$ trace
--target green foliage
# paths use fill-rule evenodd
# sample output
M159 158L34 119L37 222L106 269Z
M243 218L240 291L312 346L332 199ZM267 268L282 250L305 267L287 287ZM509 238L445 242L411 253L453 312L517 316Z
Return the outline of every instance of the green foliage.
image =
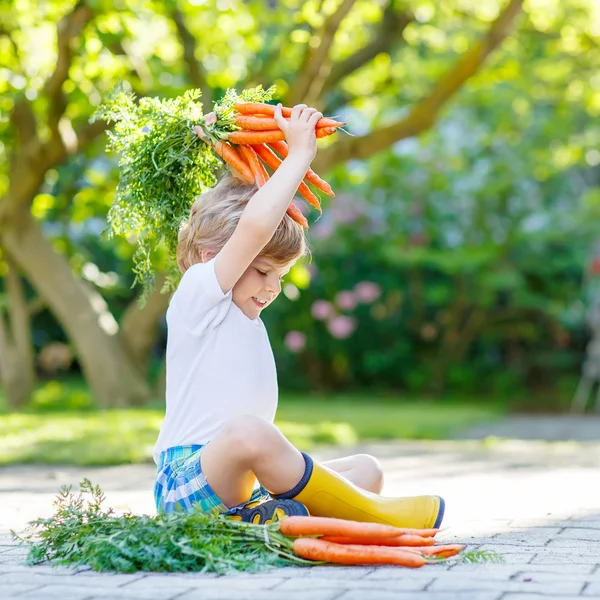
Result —
M44 561L71 566L88 565L94 570L130 573L138 571L171 572L214 572L222 574L238 571L261 571L268 567L307 563L292 554L292 540L279 533L277 523L264 526L211 517L195 511L150 517L131 514L117 515L113 509L103 510L104 493L85 478L80 485L81 493L71 493L71 487L63 487L55 502L54 516L31 521L27 534L19 536L12 532L14 538L19 540L29 548L28 564L36 564ZM83 494L88 494L92 497L88 501Z
M36 412L51 412L88 409L93 408L93 402L89 390L70 386L66 386L57 381L53 380L46 383L34 391L30 399L29 407Z
M468 551L460 553L458 561L467 564L472 564L493 563L500 564L504 563L504 558L494 551L488 550L476 550L472 551Z

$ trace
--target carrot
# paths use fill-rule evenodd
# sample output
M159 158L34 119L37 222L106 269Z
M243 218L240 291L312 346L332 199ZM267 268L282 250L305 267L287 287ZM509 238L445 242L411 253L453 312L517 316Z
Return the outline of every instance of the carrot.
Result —
M248 102L246 103L239 103L235 105L235 109L238 113L251 115L258 114L274 115L276 106L264 103L254 103ZM282 115L285 117L291 117L292 109L287 107L282 106Z
M229 132L228 135L228 140L233 143L243 145L249 145L281 141L285 139L285 135L283 131L279 129L275 130L261 131L254 131L244 130Z
M450 544L446 545L442 545L421 547L412 547L411 550L416 550L425 556L431 556L443 558L448 558L457 555L466 548L466 545L458 544Z
M321 128L317 128L316 131L316 136L318 139L326 137L335 133L337 129L334 127L323 127Z
M293 220L304 228L308 229L308 222L298 207L292 202L289 205L286 212Z
M407 534L402 534L384 538L374 537L370 538L366 537L352 536L325 536L319 539L339 544L351 545L354 544L367 545L390 546L425 547L432 546L434 542L433 538L428 538L420 536Z
M274 118L260 115L239 115L234 119L237 126L245 130L274 130L279 128ZM342 127L347 123L343 122L339 122L333 119L323 117L316 123L316 128L330 127L337 128Z
M242 157L241 158L236 149L222 141L218 141L214 146L215 152L231 167L237 171L251 184L255 183L255 179L249 166Z
M282 161L264 144L254 145L251 147L263 161L266 164L275 171L280 165ZM312 193L312 192L304 182L301 182L298 189L301 195L315 208L320 211L322 210L319 200L316 195Z
M425 558L419 554L394 548L378 547L365 547L358 545L352 545L346 546L311 538L298 538L293 543L293 551L299 556L306 559L318 561L325 561L330 563L350 565L383 564L390 564L413 568L422 567L426 562Z
M245 158L253 175L254 181L259 188L263 186L268 181L268 177L258 157L252 147L247 145L240 145L239 148L242 154Z
M335 195L330 185L324 180L319 177L313 170L309 168L305 176L306 180L328 195L334 197ZM288 148L285 141L277 141L275 142L269 142L269 146L279 154L284 159L288 156Z
M405 530L389 525L367 522L360 522L349 520L326 517L289 517L281 521L280 530L282 534L290 536L309 536L316 535L349 537L367 539L378 538L387 538L402 535Z

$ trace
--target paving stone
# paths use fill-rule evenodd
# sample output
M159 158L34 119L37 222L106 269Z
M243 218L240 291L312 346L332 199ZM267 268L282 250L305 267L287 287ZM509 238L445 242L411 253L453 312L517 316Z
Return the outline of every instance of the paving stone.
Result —
M538 594L520 593L507 593L501 597L501 600L543 600L543 597ZM553 596L548 596L549 600L582 600L582 596L578 595L551 595Z
M83 581L85 573L78 575L70 574L66 575L62 574L53 574L23 571L5 573L0 575L0 584L16 584L59 585L84 585ZM108 589L111 589L136 580L140 580L145 577L141 574L133 574L129 575L121 574L108 574L101 579L101 584Z
M254 592L243 590L192 590L177 596L177 600L308 600L338 600L344 589L334 590L311 590L308 586L303 590L296 593L291 592L283 597L275 591L258 591ZM374 599L378 596L369 596L369 599ZM364 598L364 591L362 593Z
M41 586L37 585L18 584L4 585L0 584L0 597L4 600L9 600L18 596L23 597L20 595L28 592L41 589ZM44 597L38 594L38 598L42 598Z
M354 449L328 449L331 459L347 453L368 453L380 457L387 476L385 494L415 495L442 491L447 501L446 528L437 536L438 542L467 543L470 550L485 549L496 551L504 560L504 564L459 564L450 562L412 570L390 567L287 567L253 575L242 573L225 576L197 573L115 575L92 572L88 567L54 569L48 564L26 567L27 549L14 545L7 529L19 530L30 519L49 511L59 485L79 482L86 475L107 492L107 506L131 506L135 513L144 513L145 501L151 508L152 464L92 469L65 468L65 481L43 479L49 468L35 465L5 469L0 477L0 597L57 598L67 600L111 598L127 600L357 600L549 600L600 597L600 554L599 547L600 515L591 486L600 477L600 444L591 448L574 445L568 452L543 443L500 444L497 448L483 448L480 443L458 444L450 442L392 443L364 444ZM2 490L24 490L16 495ZM483 490L474 494L465 490Z
M578 553L576 554L569 552L549 552L545 550L534 557L529 564L534 565L582 565L595 566L599 564L600 560L599 555Z
M561 532L561 528L554 528L544 527L530 530L524 530L516 532L507 532L496 535L490 542L494 544L524 544L529 547L536 546L544 546Z
M467 576L465 574L448 572L437 578L426 590L435 592L454 591L500 590L507 592L523 592L541 594L566 594L577 595L584 587L584 581L564 581L540 582L504 581L500 583L487 577L483 571L478 577L474 573Z
M567 528L555 537L554 541L559 542L566 539L573 540L580 540L596 542L600 542L600 529L584 528Z
M126 590L130 593L139 590L156 590L160 589L168 591L174 585L190 588L197 588L210 589L211 591L228 590L232 591L241 590L255 591L272 589L284 582L283 578L263 577L258 575L252 576L236 576L232 577L226 576L208 579L200 578L177 576L154 575L140 579L123 585L122 589Z
M424 590L426 586L434 580L434 575L431 574L424 577L411 577L400 575L396 572L395 577L388 579L369 579L353 580L350 582L345 582L338 579L321 578L323 579L311 578L310 580L304 579L288 579L276 588L276 591L281 593L283 597L287 597L287 593L310 589L311 590L348 588L354 590L363 590L363 594L383 590L414 591Z
M565 582L582 582L586 584L599 583L600 585L600 574L590 574L582 575L578 573L569 573L561 568L559 572L558 570L552 573L527 570L517 573L519 574L511 579L514 581L523 581L541 583L551 583L556 581Z
M587 586L584 590L583 595L586 597L590 597L599 596L600 598L600 583L592 583L591 585Z
M374 571L375 567L331 566L317 566L308 568L294 568L288 573L305 578L321 578L325 577L333 579L354 580L361 579Z
M503 593L499 591L447 592L420 592L416 594L413 592L404 593L391 590L387 592L377 592L376 594L365 596L364 591L348 591L337 597L336 600L368 600L398 600L501 600Z
M124 588L114 588L101 585L46 585L19 596L19 600L23 599L36 600L51 598L56 598L60 600L83 600L91 597L108 598L118 600L166 600L185 593L190 589L183 586L174 586L169 590L161 589L153 590L149 588L140 590L129 591Z
M88 570L90 567L82 567L72 568L60 565L53 566L49 565L41 565L29 566L17 563L12 564L8 563L0 564L0 575L7 573L38 573L50 575L74 575L82 571Z

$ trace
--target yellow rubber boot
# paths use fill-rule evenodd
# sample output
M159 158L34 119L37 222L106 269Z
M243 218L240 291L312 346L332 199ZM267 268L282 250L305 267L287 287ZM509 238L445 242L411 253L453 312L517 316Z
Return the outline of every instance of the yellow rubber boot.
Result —
M305 505L312 516L333 517L364 522L374 522L409 528L424 528L439 527L443 519L445 504L443 499L437 496L393 497L383 497L359 488L335 472L316 462L303 453L306 463L306 474L295 488L286 493L272 496L279 499L287 498L295 500Z

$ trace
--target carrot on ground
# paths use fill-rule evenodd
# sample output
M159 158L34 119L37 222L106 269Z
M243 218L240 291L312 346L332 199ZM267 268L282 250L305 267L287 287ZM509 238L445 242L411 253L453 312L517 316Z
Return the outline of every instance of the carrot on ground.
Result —
M256 153L263 161L266 164L275 171L280 165L282 161L264 144L252 145L252 147ZM321 206L318 198L303 181L301 182L298 189L301 195L314 207L321 212Z
M420 536L407 534L402 534L384 538L376 537L369 538L350 536L325 536L319 539L340 544L351 544L369 545L407 547L415 546L420 547L432 546L434 542L433 538L428 538Z
M421 554L396 548L391 548L378 546L374 547L355 545L342 545L311 538L299 538L293 541L293 550L299 556L306 559L317 561L325 561L331 563L350 565L388 564L414 568L422 567L427 562Z
M349 520L326 517L295 517L291 516L281 521L280 530L284 535L293 536L311 536L316 535L360 538L364 539L381 538L387 538L405 534L404 530L390 525L367 522L360 522Z
M411 550L416 550L426 556L444 558L448 558L457 555L465 549L467 545L459 544L449 544L447 545L443 545L419 547L412 547Z
M334 197L335 195L330 185L316 174L313 170L309 168L304 178L326 194L330 196ZM277 141L275 142L269 142L269 146L279 154L284 159L288 156L288 147L286 141Z
M227 164L238 172L250 183L254 183L255 179L250 167L247 163L238 153L235 148L222 141L218 141L214 146L215 151Z

